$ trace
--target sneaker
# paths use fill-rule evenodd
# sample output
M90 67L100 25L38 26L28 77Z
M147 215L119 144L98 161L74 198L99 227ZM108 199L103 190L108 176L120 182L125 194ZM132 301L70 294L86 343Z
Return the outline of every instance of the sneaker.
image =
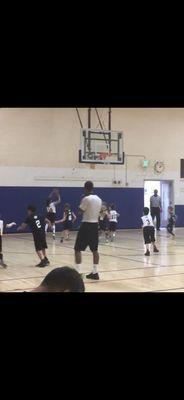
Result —
M158 228L157 231L160 231L160 228Z
M158 253L160 251L156 248L158 247L154 247L154 248L153 252Z
M45 261L48 266L50 263L50 262L47 257L45 257Z
M45 258L43 261L42 259L40 263L35 266L37 267L46 267L47 265L46 260L45 262Z
M3 263L5 262L1 260L0 263L0 264L3 268L7 268L7 264Z
M87 279L99 280L99 274L97 273L91 273L87 275L86 276Z
M144 255L146 256L150 256L150 251L148 249Z

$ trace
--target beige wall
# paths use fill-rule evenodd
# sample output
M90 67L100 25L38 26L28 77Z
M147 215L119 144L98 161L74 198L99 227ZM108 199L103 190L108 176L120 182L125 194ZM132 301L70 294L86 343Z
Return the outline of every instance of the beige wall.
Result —
M6 166L25 166L60 167L78 167L78 151L80 144L80 128L75 109L74 108L48 109L28 109L6 109L0 108L0 136L1 140L0 153L0 164ZM113 109L112 114L112 128L115 130L123 129L125 136L125 149L127 153L144 153L148 158L155 159L164 159L169 166L175 166L176 157L182 157L184 138L184 109ZM87 126L87 109L80 109L83 124ZM100 114L107 127L107 109L99 110ZM99 127L95 113L92 110L92 121L93 127Z
M18 177L24 185L24 178L27 183L39 182L44 185L44 174L46 179L55 181L59 185L62 179L67 184L73 185L81 179L91 178L96 179L99 185L111 186L114 178L121 180L123 187L125 183L125 166L117 167L97 167L94 172L87 166L78 163L78 152L80 145L80 127L75 108L49 109L18 109L6 109L0 108L0 176L2 184L12 184L12 179L16 185ZM158 179L153 170L154 161L165 161L165 170L163 174L159 175L159 179L174 179L176 196L181 202L183 190L183 182L179 178L180 158L184 158L184 109L140 109L121 108L112 110L112 130L124 130L124 137L125 153L130 154L144 154L150 161L150 167L146 170L142 169L138 158L128 160L128 178L129 186L143 186L144 179ZM87 109L80 109L83 125L87 127ZM107 129L107 109L98 109ZM92 125L95 129L100 127L93 109L92 114ZM32 177L26 180L27 167L34 167ZM14 174L12 167L17 167Z

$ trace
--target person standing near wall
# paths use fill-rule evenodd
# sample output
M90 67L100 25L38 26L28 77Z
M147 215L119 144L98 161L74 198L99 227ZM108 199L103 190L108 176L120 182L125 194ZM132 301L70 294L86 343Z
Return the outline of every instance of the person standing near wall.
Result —
M150 197L150 203L151 215L154 222L155 216L156 218L156 227L159 232L160 230L160 214L162 211L161 202L161 198L158 194L158 190L156 188L154 191L154 195Z

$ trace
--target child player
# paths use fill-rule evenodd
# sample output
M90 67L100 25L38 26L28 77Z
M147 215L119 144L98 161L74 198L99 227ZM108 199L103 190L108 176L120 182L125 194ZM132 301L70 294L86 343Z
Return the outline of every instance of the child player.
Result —
M173 229L176 221L176 217L174 213L174 211L172 206L169 206L168 209L169 216L168 221L167 229L168 233L169 233L173 236L175 236L174 232L173 234Z
M49 220L37 214L36 207L33 205L29 205L27 208L27 217L23 223L18 227L17 231L22 231L26 229L28 225L29 226L32 232L36 251L37 254L40 259L40 263L35 266L40 267L45 267L50 263L46 255L47 244L46 242L45 223L46 223L50 226L51 224Z
M2 238L3 234L4 222L1 218L0 221L0 265L4 268L8 267L7 266L7 264L5 264L3 260L2 245ZM5 225L6 228L10 228L16 225L16 223L14 222L6 224Z
M73 211L72 211L69 203L65 203L64 208L63 218L60 220L55 221L56 224L61 223L63 223L63 228L64 228L61 239L61 241L62 243L65 238L65 240L69 240L69 234L72 228L74 223L76 220L76 216Z
M149 213L149 209L148 207L144 207L143 212L143 216L141 217L143 225L143 235L146 248L146 251L145 256L150 256L150 244L154 245L153 246L153 252L158 253L159 251L156 246L155 243L155 230L152 218L150 214Z
M118 220L117 220L120 215L117 211L116 212L115 206L116 205L112 204L110 205L110 209L108 217L110 222L109 231L110 237L112 242L114 238L115 238L117 226Z
M102 206L99 216L99 235L103 234L101 233L103 232L105 233L106 241L107 243L108 241L108 212L106 202L105 204L103 201Z
M61 201L60 195L58 189L53 189L53 190L50 194L46 204L47 206L47 212L46 216L48 220L49 220L51 224L51 228L53 233L53 239L55 239L55 223L56 211L56 207ZM47 232L48 228L48 224L46 224L45 227L45 232Z

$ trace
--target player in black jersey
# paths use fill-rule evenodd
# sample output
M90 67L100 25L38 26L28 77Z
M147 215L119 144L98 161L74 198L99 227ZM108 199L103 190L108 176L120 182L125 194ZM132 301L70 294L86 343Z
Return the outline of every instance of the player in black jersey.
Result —
M76 216L73 211L72 211L69 203L65 203L64 208L63 218L61 220L55 221L56 224L61 223L63 223L63 228L64 228L61 239L61 242L63 242L63 239L68 240L69 240L69 234L71 230L76 219Z
M36 207L33 205L29 205L27 208L27 213L28 215L25 221L18 227L17 231L21 231L25 230L28 225L31 230L33 235L33 236L36 252L41 261L40 262L37 266L38 267L44 267L48 265L50 263L46 255L47 244L46 242L45 223L47 223L50 227L50 221L46 218L42 216L39 216L36 211Z

